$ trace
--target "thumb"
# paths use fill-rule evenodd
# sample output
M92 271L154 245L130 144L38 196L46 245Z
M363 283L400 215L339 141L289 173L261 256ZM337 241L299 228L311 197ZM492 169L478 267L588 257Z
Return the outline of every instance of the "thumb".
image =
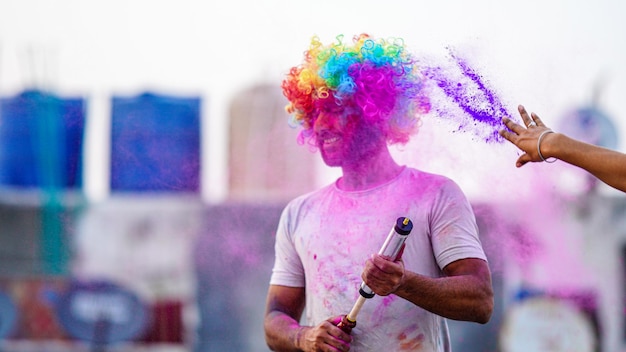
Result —
M524 153L517 159L516 163L516 167L521 167L530 161L531 161L531 159L529 155L525 153Z
M332 324L336 326L337 325L341 322L343 316L338 316L330 318L327 320Z

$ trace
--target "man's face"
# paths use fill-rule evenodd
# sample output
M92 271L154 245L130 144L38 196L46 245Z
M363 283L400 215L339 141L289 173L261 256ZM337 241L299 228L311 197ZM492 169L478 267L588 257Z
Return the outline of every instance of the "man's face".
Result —
M359 115L354 112L354 109L346 109L342 106L338 106L332 101L321 106L318 110L318 114L315 120L313 127L318 148L319 148L324 161L327 165L332 167L337 166L342 167L355 163L359 163L370 156L385 144L380 133L373 127L367 125Z

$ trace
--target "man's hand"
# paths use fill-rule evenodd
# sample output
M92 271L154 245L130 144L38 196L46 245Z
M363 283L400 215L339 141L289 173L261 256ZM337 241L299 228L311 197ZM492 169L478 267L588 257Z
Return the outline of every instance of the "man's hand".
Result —
M302 327L297 336L296 336L295 346L303 351L326 351L349 351L352 338L351 336L340 329L337 325L341 320L342 316L331 318L314 327Z
M366 261L364 269L362 273L362 278L366 285L376 294L382 296L386 296L396 291L402 283L404 278L404 265L401 259L396 260L395 262L375 253L371 258Z

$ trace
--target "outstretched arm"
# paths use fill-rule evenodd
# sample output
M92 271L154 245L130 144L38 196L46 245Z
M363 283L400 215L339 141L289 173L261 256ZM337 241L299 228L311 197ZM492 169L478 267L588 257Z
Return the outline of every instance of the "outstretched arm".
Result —
M549 132L550 130L534 112L530 116L521 104L518 109L527 129L507 118L502 119L509 130L500 130L499 134L525 152L517 159L516 166L520 167L529 162L540 162L544 159L555 158L584 169L605 183L626 193L626 154L580 141L559 133ZM538 140L541 135L541 141Z

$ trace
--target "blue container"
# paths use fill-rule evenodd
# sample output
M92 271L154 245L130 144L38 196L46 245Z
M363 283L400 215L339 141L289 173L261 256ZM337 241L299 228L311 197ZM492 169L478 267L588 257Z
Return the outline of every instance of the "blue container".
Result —
M111 183L111 191L131 191L198 192L200 183L200 99L195 97L187 98L166 96L146 93L135 97L113 97L112 102Z
M26 91L16 96L0 99L0 184L25 188L82 188L82 153L85 117L85 103L83 98L62 98L39 91Z

